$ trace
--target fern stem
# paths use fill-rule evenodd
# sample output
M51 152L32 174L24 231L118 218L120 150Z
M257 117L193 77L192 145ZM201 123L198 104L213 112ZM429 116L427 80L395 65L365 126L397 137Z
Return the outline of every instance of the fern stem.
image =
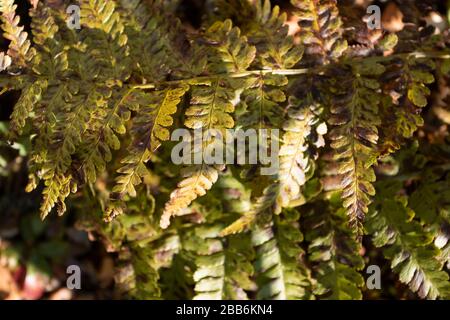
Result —
M201 76L188 79L178 80L171 80L155 83L131 85L130 87L134 89L154 89L160 85L190 83L213 81L213 79L218 77L235 78L243 78L252 75L261 75L270 74L277 75L294 76L312 73L319 73L329 66L330 64L319 67L311 68L287 69L275 69L255 70L251 70L243 72L228 73L223 75L219 74L205 76ZM365 61L370 60L374 62L380 62L387 61L398 58L410 58L408 57L421 58L450 59L450 53L446 53L444 54L436 52L423 52L415 51L417 52L396 54L388 56L384 56L364 57Z
M130 86L134 89L155 89L158 85L171 84L179 84L188 82L193 82L212 81L216 78L224 77L229 78L243 78L252 75L270 74L279 75L298 75L310 73L310 69L304 68L302 69L280 69L274 70L270 69L264 70L254 70L242 72L230 73L225 74L221 75L221 74L206 76L195 77L193 78L181 80L174 80L164 81L157 84L154 83L135 85Z

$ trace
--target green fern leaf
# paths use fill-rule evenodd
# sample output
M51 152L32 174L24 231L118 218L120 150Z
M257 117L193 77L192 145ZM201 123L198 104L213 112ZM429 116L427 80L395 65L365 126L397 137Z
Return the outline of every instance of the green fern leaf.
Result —
M251 253L250 240L248 236L242 235L229 237L226 242L224 239L219 238L219 231L224 227L220 224L216 224L211 226L200 226L196 228L193 235L188 235L192 247L187 247L195 253L195 263L197 268L193 276L195 283L195 300L214 300L231 299L244 300L248 299L247 295L245 291L252 288L253 284L250 278L253 271L250 261L251 257L248 253Z
M321 123L316 115L320 111L317 106L312 105L312 97L309 95L304 101L297 101L291 99L291 106L288 110L288 115L289 119L284 125L284 131L280 153L280 167L278 176L280 187L280 191L277 200L280 207L296 206L306 201L301 192L301 188L314 171L312 167L312 159L309 158L309 154L314 154L313 147L319 148L324 145L323 135L327 132L327 127L325 123Z
M302 250L297 244L302 241L303 237L299 230L294 226L293 221L297 220L298 216L294 213L293 216L278 216L268 223L261 226L256 225L252 231L252 242L255 247L256 255L256 260L254 266L258 277L257 282L259 286L258 291L258 299L309 299L312 297L311 292L311 279L308 271L300 259L303 254Z
M314 211L309 212L305 218L304 227L306 240L311 242L308 247L308 259L312 262L313 275L317 280L317 285L314 291L317 295L324 299L339 300L347 300L362 299L361 287L364 285L364 280L359 272L364 266L364 262L359 253L361 246L354 238L354 231L348 227L345 210L339 208L340 200L335 196L331 198L331 203L329 206L325 205L320 206Z
M303 55L303 47L294 45L293 37L288 35L288 27L286 23L287 17L287 13L280 13L280 9L277 5L272 8L269 0L257 0L255 7L255 17L252 21L255 25L250 26L250 31L245 33L249 38L249 42L256 46L257 54L257 58L255 61L255 67L265 69L288 69L292 68L299 62Z
M391 262L391 266L399 275L400 281L408 284L412 291L417 292L421 298L435 299L439 297L446 299L450 292L450 281L447 273L442 270L443 262L440 258L440 251L432 243L433 237L423 229L417 221L413 220L415 213L408 207L405 200L399 197L395 198L396 193L401 188L401 184L390 185L387 182L378 186L384 191L379 194L376 205L367 220L367 230L373 237L374 244L378 247L385 247L384 254Z
M191 95L191 104L185 113L186 117L185 124L189 129L203 129L208 131L213 129L223 133L225 129L234 128L234 121L231 115L235 107L233 103L237 94L235 88L243 82L218 77L208 85L198 85L193 87ZM205 35L205 41L212 44L208 51L208 70L212 72L241 72L246 70L254 59L255 48L248 45L245 37L241 37L239 29L231 27L231 21L227 20L223 23L216 23L208 29ZM178 215L192 203L197 197L205 194L217 180L219 171L224 169L223 163L212 165L205 164L202 159L202 163L185 169L183 175L185 179L178 184L178 188L171 193L169 202L167 202L161 219L161 227L166 228L170 222L170 217ZM201 143L193 141L196 146L192 149L192 156L196 153L204 154L207 146L217 145L218 139L211 136L203 139ZM202 149L197 150L198 146Z
M170 137L170 133L168 129L173 123L172 115L177 112L177 106L188 89L188 85L181 87L164 89L166 90L152 92L142 97L138 96L139 104L143 104L139 109L138 114L133 121L133 125L131 132L135 138L129 149L129 155L121 161L124 165L118 171L121 175L116 179L117 185L112 191L122 194L126 192L132 196L136 196L135 186L141 183L141 179L148 174L145 164L150 158L150 155L157 150L163 141L167 141Z

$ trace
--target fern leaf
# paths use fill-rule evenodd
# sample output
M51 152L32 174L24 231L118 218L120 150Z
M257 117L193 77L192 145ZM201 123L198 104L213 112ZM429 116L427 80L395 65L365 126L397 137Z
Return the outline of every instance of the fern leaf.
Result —
M33 119L32 125L38 133L35 139L31 157L37 159L45 159L48 145L52 142L52 134L57 117L68 96L67 92L72 88L70 82L59 83L59 79L67 77L69 72L68 49L62 44L62 40L59 34L59 27L54 16L55 12L50 8L39 3L37 7L31 11L32 21L31 25L33 37L33 43L38 50L32 61L32 69L34 74L42 78L46 77L47 81L40 85L39 92L35 97L33 102L28 104L28 116ZM25 125L24 121L27 117L13 114L13 118L12 123L16 122L15 118L17 117L21 123L15 126L16 128ZM38 168L35 166L31 166L31 172ZM27 93L23 90L22 97L25 97ZM35 84L42 83L42 80L34 82ZM34 188L30 184L30 190Z
M39 53L42 54L45 49L49 50L53 49L46 46L52 44L50 45L57 47L56 40L60 40L58 34L59 28L57 24L53 15L54 12L49 7L45 7L43 4L39 4L39 8L36 10L32 10L31 13L32 19L31 24L33 39L33 44L38 45L39 49Z
M291 106L288 110L288 115L289 119L284 125L284 131L280 153L280 167L278 175L280 190L277 200L279 207L295 206L305 201L301 192L301 188L306 182L313 172L312 163L312 159L309 158L309 154L314 155L314 146L319 147L324 145L323 135L326 133L327 128L325 123L321 123L316 115L319 111L318 105L312 105L312 99L310 95L302 103L292 98L290 102Z
M44 127L43 131L49 130L49 126L51 122L52 114L55 110L52 99L56 100L52 96L58 86L55 82L62 77L67 76L67 71L69 66L68 57L66 50L59 41L61 40L58 35L58 27L50 9L40 5L38 9L32 11L32 23L33 41L39 52L34 55L29 67L33 69L34 74L40 76L45 76L47 80L41 79L37 80L29 86L24 88L18 106L14 111L11 117L13 129L20 133L28 118L33 116L33 111L36 112L36 117L41 121L36 125ZM64 85L59 88L65 88ZM57 102L61 104L62 100Z
M311 167L311 163L308 159L308 154L315 155L315 148L321 147L324 143L322 135L326 133L326 127L325 123L319 123L317 116L314 114L319 112L319 108L303 104L293 98L292 97L289 112L289 121L284 124L285 133L283 137L282 144L279 154L280 160L280 169L275 179L271 179L268 186L264 190L262 195L257 198L251 209L239 219L222 231L222 235L232 234L241 232L253 224L255 220L258 216L275 213L279 214L283 207L296 206L303 204L304 200L300 189L309 177L308 172L312 173ZM310 98L303 101L310 101ZM311 133L312 129L316 132ZM307 145L306 140L309 140Z
M256 255L256 260L254 266L258 277L257 281L258 287L258 299L309 299L312 297L311 292L311 280L309 272L300 259L303 254L302 250L297 244L302 241L303 237L299 230L294 226L293 221L297 220L298 216L294 213L292 217L275 216L270 222L261 226L256 225L252 231L252 242L255 247Z
M118 266L114 277L119 290L122 294L134 299L156 299L160 297L161 293L158 284L159 275L154 265L154 259L151 255L151 250L146 251L141 249L142 250L134 250L131 252L121 252L119 256L120 262Z
M138 114L133 121L133 125L131 132L135 138L129 149L129 155L121 161L124 165L117 171L122 174L116 179L117 185L112 191L122 194L127 193L134 197L136 195L135 186L141 183L141 179L148 173L145 164L150 158L150 155L157 150L163 141L167 141L170 137L170 133L168 129L173 123L172 115L177 112L177 106L188 89L188 86L183 86L152 92L145 96L140 103L144 103L139 109Z
M126 36L122 35L124 27L120 19L120 15L116 12L115 13L116 7L115 2L113 1L104 2L96 0L82 0L80 8L81 12L80 18L84 18L83 21L89 28L103 30L106 34L111 35L112 39L121 38L119 42L126 42Z
M140 74L144 81L160 81L166 79L169 74L172 77L184 79L198 75L203 71L206 62L204 53L198 46L190 44L183 31L179 20L168 7L170 7L170 2L160 0L148 2L148 1L137 0L127 1L121 1L121 5L124 9L127 20L127 35L135 40L130 43L130 58L134 61L140 61L135 65L137 74ZM183 51L178 50L181 44Z
M279 194L279 185L275 183L271 183L263 190L263 194L257 198L251 206L251 209L244 213L243 216L221 231L221 236L225 236L242 232L249 229L255 222L259 217L264 216L271 216L273 212L280 212L281 209L278 206L276 202L277 197Z
M60 118L54 119L54 128L50 135L49 142L54 153L45 156L42 166L43 173L41 175L46 185L44 192L48 197L55 196L61 193L55 188L60 184L51 181L58 178L61 175L66 177L70 176L67 172L73 163L72 156L76 153L77 149L82 143L82 138L88 127L89 122L93 109L107 103L103 100L99 99L99 95L94 88L90 88L91 92L78 92L78 88L76 85L68 88L69 90L64 93L66 103L67 113L57 113ZM54 204L54 200L49 202L44 199L45 205L42 206L41 214L44 218L48 214ZM58 212L62 214L64 210Z
M128 38L124 31L125 27L118 12L114 1L110 1L106 2L98 0L81 0L80 5L80 20L85 26L81 31L80 37L86 45L88 52L88 58L95 60L94 70L85 70L98 78L115 83L126 80L130 76L128 53L128 45L127 47Z
M0 72L6 70L10 65L11 67L12 61L11 57L4 53L5 52L0 52Z
M31 47L31 43L28 39L28 34L24 31L24 27L19 25L20 21L20 17L16 13L17 5L14 4L14 0L2 0L0 3L0 11L2 14L1 19L2 23L1 26L4 33L4 37L10 41L10 42L7 54L12 60L14 65L20 68L27 67L27 63L31 60L34 54L34 51Z
M47 86L47 81L43 80L33 82L28 84L22 89L22 93L11 115L11 127L14 132L21 133L26 123L26 121L30 116L33 110L33 108L40 100L42 96L43 91Z
M305 54L307 55L305 62L312 63L316 65L322 65L332 60L339 58L347 48L347 42L341 39L342 29L342 23L340 18L336 0L291 0L292 5L298 9L297 15L299 19L300 32L299 32L301 40L306 48Z
M43 198L40 209L41 219L43 219L48 215L55 205L58 205L58 214L61 215L65 212L66 208L64 202L68 196L71 190L71 177L66 177L62 175L56 173L51 169L47 170L44 166L42 175L45 181L45 186L42 192Z
M210 87L194 87L192 92L191 105L186 111L186 116L185 125L192 129L219 129L232 128L234 125L234 120L229 114L234 108L230 94L234 95L234 91L230 91L218 80ZM189 206L191 202L199 196L203 196L212 186L217 181L219 171L224 169L223 164L213 165L212 166L204 163L188 167L182 173L185 179L178 184L178 188L171 193L169 203L167 201L161 221L161 225L164 229L170 224L170 217L178 215ZM191 151L193 156L196 153L204 154L207 145L216 143L215 137L209 137L208 139L204 139L200 142L193 140L194 146L197 145Z
M79 171L83 173L86 181L93 184L96 180L98 172L104 172L107 162L111 161L112 157L112 151L120 149L120 142L119 135L125 134L126 130L125 124L130 119L130 112L126 107L125 102L132 90L127 88L111 94L108 104L103 104L100 97L97 108L93 114L87 130L85 134L86 138L81 147L82 153L82 163ZM111 93L106 90L102 92L107 96Z
M278 6L271 7L270 0L257 0L255 7L255 17L251 20L254 25L250 26L250 31L246 32L249 38L249 42L256 46L257 53L257 57L254 64L256 68L269 69L288 69L292 68L299 62L303 55L303 47L294 45L293 37L288 34L288 27L286 23L287 15L285 12L281 13Z
M334 158L337 162L337 167L333 170L340 181L338 187L342 190L343 204L347 211L351 224L361 232L361 225L370 203L370 197L376 193L372 184L375 180L375 175L372 166L377 158L378 127L380 123L380 119L377 113L380 98L376 90L380 88L378 82L365 76L369 74L381 74L384 70L383 65L360 65L356 72L356 78L348 78L346 82L342 80L341 84L345 83L344 90L340 92L336 102L331 108L332 115L329 120L330 125L335 126L328 136L332 141L331 146L335 151Z
M117 114L120 98L109 87L114 84L119 84L129 76L126 64L126 36L118 14L114 12L115 6L112 1L102 5L99 1L81 1L81 15L86 24L80 34L72 34L82 39L83 45L72 49L66 54L66 48L60 46L58 28L50 15L50 9L40 6L34 14L33 31L38 35L42 31L47 35L51 34L54 41L37 37L37 44L44 49L45 54L37 56L34 62L37 66L32 70L39 74L48 75L50 79L65 76L69 68L77 73L81 79L79 83L71 82L63 83L59 89L50 88L45 100L41 102L38 117L48 120L42 129L42 136L47 140L39 141L41 145L46 141L53 146L54 153L44 156L43 167L46 174L42 176L46 185L44 194L50 199L60 194L57 189L59 183L51 181L61 176L70 177L69 170L76 165L73 160L78 150L89 150L82 155L81 171L87 175L90 182L95 181L96 169L103 170L106 162L111 159L111 149L118 149L119 141L114 132L124 133L123 121L128 119L126 113ZM56 202L44 199L41 213L44 218ZM84 81L103 79L106 83L92 86ZM67 64L67 56L79 62L76 66ZM62 98L65 103L61 105L56 105ZM64 206L60 206L59 213L64 212ZM53 54L60 58L55 60ZM109 105L114 106L109 110ZM55 98L50 96L56 94Z
M241 36L240 30L236 27L232 27L232 23L230 19L223 22L216 22L208 29L204 36L204 41L209 44L208 49L208 63L207 68L210 73L225 73L241 72L246 70L250 66L254 59L256 54L256 48L248 44L246 36Z
M432 299L441 298L448 298L450 293L450 283L448 274L442 270L443 262L440 258L440 251L432 244L433 236L424 230L418 222L414 220L415 213L407 205L407 201L399 197L395 197L396 193L401 188L401 184L391 185L387 182L378 186L384 191L379 194L378 199L367 220L367 230L373 237L373 243L378 247L385 247L384 254L391 262L391 266L399 275L400 281L409 285L412 291L417 292L420 297Z
M359 253L361 246L354 238L354 231L348 227L347 220L345 216L345 210L339 208L340 200L333 198L330 206L325 205L317 207L317 211L312 211L305 217L304 226L306 240L311 242L308 247L308 259L312 262L313 275L317 280L317 285L314 291L317 295L324 299L339 300L362 299L361 288L365 281L359 272L364 266L364 262Z
M253 284L250 278L253 271L250 261L251 255L250 240L248 236L242 235L229 237L226 242L219 237L219 231L224 227L220 224L216 224L209 226L206 225L195 228L195 235L189 235L189 241L193 244L192 248L187 247L195 253L195 258L196 270L193 276L195 283L195 300L214 300L231 299L244 300L248 299L247 295L245 291L252 288Z
M384 90L393 97L386 100L381 106L380 113L386 126L381 135L380 146L383 153L388 153L400 148L405 139L410 139L413 135L415 131L425 123L421 115L422 109L428 104L427 97L430 93L428 85L434 82L434 77L432 73L435 68L435 63L427 59L407 58L409 59L396 59L393 63L387 64L385 73L382 77Z
M182 174L186 178L178 183L177 189L172 192L170 196L170 200L166 203L160 223L161 228L167 228L170 223L170 218L174 216L179 215L198 197L206 194L207 190L211 189L212 185L217 181L219 172L223 167L216 168L215 166L210 166L203 164L186 168Z
M192 90L191 106L186 111L185 125L191 129L203 129L207 131L213 129L223 133L224 129L234 128L234 120L230 114L234 112L235 107L233 103L237 95L235 87L243 82L236 82L232 79L218 78L212 81L210 85L194 86ZM215 44L208 49L208 70L215 72L240 72L249 67L254 58L255 48L248 45L245 37L241 37L239 29L231 27L231 21L228 20L222 23L218 22L209 28L205 35L205 40ZM204 164L203 157L202 163L186 169L182 175L186 178L178 184L178 188L171 193L169 202L167 202L161 219L161 227L165 228L169 225L170 217L180 214L196 198L205 194L217 180L219 171L224 169L223 162L215 165ZM211 136L204 138L200 144L194 140L194 145L199 145L192 150L192 154L199 153L203 155L206 150L206 146L217 145L218 138ZM223 148L223 141L221 143Z
M257 76L253 76L246 79L245 89L241 95L239 108L237 112L239 116L237 120L239 125L245 128L279 128L283 118L283 109L281 105L286 99L283 89L287 86L288 82L287 77L278 75L268 74L265 75L261 74Z

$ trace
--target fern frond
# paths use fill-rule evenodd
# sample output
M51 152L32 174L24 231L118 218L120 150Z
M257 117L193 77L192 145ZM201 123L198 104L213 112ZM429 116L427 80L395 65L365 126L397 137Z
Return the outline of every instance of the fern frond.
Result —
M284 207L294 207L303 204L304 200L300 189L310 177L314 170L311 168L313 159L309 160L309 156L315 157L315 148L321 148L324 143L323 136L326 132L326 124L320 122L317 116L320 112L320 108L310 105L311 97L310 96L301 102L292 97L288 111L288 120L284 126L285 132L282 139L282 143L279 154L280 162L280 166L278 174L272 179L270 179L268 186L263 190L263 194L257 198L251 209L239 219L222 231L223 235L238 233L243 231L253 224L257 217L263 215L279 214ZM283 96L285 95L280 91Z
M129 155L120 162L125 165L117 171L121 174L116 180L117 184L113 191L120 194L127 193L133 197L136 195L135 186L141 183L141 179L148 173L145 164L150 158L150 155L157 150L163 141L167 141L170 137L170 133L168 129L173 123L173 115L177 110L177 106L186 92L190 88L187 86L181 86L153 92L143 95L137 95L140 106L138 114L133 120L133 125L131 129L134 139L133 143L129 148Z
M233 236L226 239L219 238L219 231L224 227L220 224L215 224L210 226L200 226L195 228L195 233L189 236L193 246L187 248L195 252L195 263L197 268L193 276L195 283L195 289L196 293L195 300L216 300L231 299L244 300L248 299L245 290L249 290L254 286L250 278L253 272L251 264L251 250L249 237L245 235Z
M43 198L41 204L40 211L41 215L41 219L44 219L57 204L58 206L58 214L61 215L65 212L66 208L64 201L70 193L71 189L71 176L67 177L63 175L59 174L55 172L51 169L46 170L45 166L42 170L42 175L45 182L45 186L42 192Z
M58 35L58 27L50 9L39 4L39 8L31 12L33 20L31 24L34 44L38 51L33 57L29 66L32 70L34 74L43 77L37 79L29 85L24 88L18 106L13 112L11 119L13 130L20 133L25 125L27 119L34 116L33 111L38 119L42 121L36 125L44 127L43 131L49 130L49 126L55 109L51 101L53 98L47 91L51 93L55 91L58 84L56 84L57 80L67 75L67 70L69 66L67 53L65 48L59 41L61 40ZM61 104L62 100L57 102Z
M31 15L32 19L31 24L33 39L33 44L38 46L40 55L45 53L56 47L59 47L56 40L60 40L58 33L59 28L54 18L52 9L43 5L44 4L39 4L38 9L31 11ZM48 46L52 45L52 47Z
M217 80L212 86L195 86L192 90L191 106L186 111L186 117L185 124L188 128L195 129L220 129L232 128L234 125L234 119L229 115L234 109L234 105L229 101L233 101L234 91L228 88L225 81ZM166 204L163 215L161 219L161 226L165 228L170 224L170 217L178 215L189 206L191 202L199 196L203 196L212 186L217 181L219 171L224 169L223 164L211 165L203 163L185 168L182 174L186 178L178 184L178 188L171 193L169 202ZM204 154L206 147L217 143L215 137L213 136L203 139L199 142L196 136L192 142L197 146L191 149L191 162L196 153Z
M355 239L353 230L349 228L345 215L345 210L339 207L340 200L333 199L330 208L326 205L318 208L317 211L312 211L305 217L304 226L306 240L311 242L308 247L308 259L312 262L313 275L317 280L317 286L314 292L322 298L326 299L337 300L362 299L361 287L364 285L364 280L359 271L363 269L364 265L364 260L359 254L361 246Z
M125 101L129 96L132 90L127 88L113 93L108 93L108 90L102 90L106 97L111 94L108 104L103 104L100 96L97 104L97 108L92 115L90 123L85 134L86 138L81 147L82 153L82 162L79 172L84 175L84 180L90 183L94 183L97 179L97 175L105 170L107 162L111 161L112 157L112 151L120 149L120 142L119 135L125 134L126 130L126 123L130 117L130 112L127 108Z
M80 20L84 25L80 33L80 37L86 46L87 56L95 62L92 66L95 70L85 70L97 78L120 84L120 81L126 80L130 75L127 43L128 39L123 22L118 12L114 1L86 0L81 0L80 5Z
M172 192L170 196L170 200L166 203L160 223L161 228L167 228L170 223L170 218L181 214L197 197L205 195L208 190L210 190L214 183L217 181L219 173L224 167L211 166L204 164L202 164L185 168L182 174L185 179L178 183L177 189Z
M80 17L83 22L88 28L101 30L110 35L113 40L118 39L120 43L126 43L127 39L123 33L124 27L119 14L116 10L116 5L114 1L109 1L105 2L97 0L81 0L81 7L80 5L81 12Z
M68 176L67 172L73 163L73 156L76 152L78 147L82 144L84 134L88 128L92 113L98 107L102 109L107 103L98 92L99 88L89 88L89 92L79 92L80 88L76 85L69 86L64 94L67 111L66 113L57 113L59 117L54 120L53 130L50 135L49 142L53 152L45 156L42 166L42 171L41 176L44 181L46 186L43 193L49 197L53 197L59 193L54 187L59 185L50 181L54 179L58 179L59 175ZM43 218L48 214L55 202L49 202L44 200L45 205L41 206L41 214ZM59 212L61 215L64 211Z
M256 225L252 231L252 242L255 248L256 254L256 260L254 265L257 276L258 291L257 295L258 299L312 299L311 289L312 281L308 270L302 261L303 251L298 245L303 239L303 236L293 222L298 219L298 214L294 212L281 216L275 216L266 223L261 225Z
M71 86L70 82L59 83L59 80L68 76L69 72L68 49L63 45L59 32L60 30L55 18L53 10L39 2L38 6L31 11L32 21L31 25L33 37L33 43L38 50L32 61L32 72L38 77L47 78L45 85L40 90L40 94L36 96L35 101L29 105L28 116L33 119L32 125L38 133L35 139L31 157L45 158L48 146L51 141L53 129L63 105L66 103L67 92ZM17 116L23 128L27 117L20 115L13 115L13 124ZM37 80L35 84L43 81Z
M41 213L44 218L54 205L56 201L47 201L56 197L61 199L63 194L58 191L59 183L51 181L61 176L69 179L73 174L68 172L74 167L81 169L76 175L83 173L91 183L95 181L97 169L102 172L106 162L111 159L111 149L117 149L120 144L115 132L124 134L125 128L123 123L130 116L125 113L118 114L121 96L109 88L116 84L120 85L128 77L126 37L119 15L115 12L115 6L113 2L102 4L98 1L86 1L81 1L81 15L86 24L79 34L71 33L73 43L73 47L65 47L61 45L65 30L60 30L61 26L54 20L60 18L50 9L40 5L33 14L33 32L38 35L35 43L41 49L33 62L35 66L32 70L39 75L48 77L51 84L37 110L37 118L44 120L40 127L41 135L37 140L38 146L51 145L54 152L47 155L45 150L41 148L43 174L40 174L46 185L44 193L48 199L44 199ZM56 82L70 73L78 75L81 81ZM79 148L83 152L81 166L74 160ZM69 58L79 63L73 64L67 62ZM91 81L105 81L93 85ZM58 213L64 212L62 205Z
M387 259L391 260L391 266L399 275L400 281L406 284L422 298L435 299L439 297L445 299L449 297L450 291L450 283L448 274L442 270L443 262L440 258L440 251L432 243L433 239L432 235L424 230L420 224L414 220L415 213L407 205L407 200L395 195L401 187L399 183L391 185L387 182L378 186L384 191L378 194L379 199L368 217L366 225L368 232L372 235L374 245L378 247L386 247L383 251Z
M230 19L223 22L216 22L206 32L203 39L208 45L208 61L207 70L213 74L220 73L224 73L243 72L250 66L254 59L256 54L256 48L248 44L246 36L241 36L240 30L236 27L232 27L232 23Z
M394 150L399 149L405 139L410 139L420 126L424 125L424 121L421 115L422 109L428 104L427 97L430 93L430 89L426 86L434 83L434 77L432 73L435 68L435 63L428 59L406 58L408 59L398 59L386 65L386 71L382 78L383 80L383 90L393 97L381 104L380 112L387 129L382 131L380 137L380 147L384 153L388 153Z
M168 76L182 79L195 76L201 73L205 67L206 59L205 55L201 49L195 44L191 45L185 36L179 19L168 9L170 2L161 0L149 1L136 0L130 1L121 1L121 5L124 9L124 18L127 18L126 32L134 41L130 42L130 58L134 61L139 61L135 66L137 74L141 76L143 82L150 81L160 81L166 79ZM182 52L178 47L183 46Z
M35 52L31 47L31 43L28 38L28 34L24 31L24 27L19 25L20 21L20 17L16 13L17 5L14 4L14 0L0 0L1 23L2 21L1 27L4 32L3 35L6 39L10 40L10 42L7 54L12 60L13 64L20 68L24 68L28 66L27 64L32 58Z
M242 217L237 220L223 230L221 232L221 236L226 236L232 234L240 233L248 229L255 223L258 218L265 216L271 216L273 212L280 212L281 210L276 201L277 197L279 194L279 185L276 183L271 183L263 190L263 194L257 198L251 205L251 209L243 213Z
M283 91L288 83L287 77L281 75L265 74L261 74L256 76L252 76L246 79L245 90L242 92L238 112L237 124L245 128L257 128L261 129L268 128L279 128L283 118L283 109L281 105L286 99L285 93Z
M305 46L306 61L318 65L322 65L340 57L347 48L347 42L341 39L342 29L342 22L340 18L336 0L291 0L292 5L296 7L299 11L295 13L298 16L300 29L299 33L301 41Z
M323 135L327 132L327 127L325 123L321 123L317 116L320 112L319 106L313 104L311 95L307 93L307 96L302 102L292 97L288 111L288 121L283 125L284 133L282 139L282 144L280 150L280 167L278 175L280 190L277 200L280 207L297 206L305 201L300 189L303 186L314 171L313 164L314 159L310 159L310 155L314 156L314 152L313 148L319 148L324 145Z
M31 25L34 46L37 50L37 53L32 61L33 73L42 76L48 77L49 80L59 80L68 76L69 70L69 60L68 56L69 46L64 45L64 40L60 33L61 30L58 24L58 13L49 7L39 2L37 9L31 10L30 14L32 18Z
M21 133L26 123L26 120L31 116L34 106L39 102L42 97L43 92L48 85L46 80L38 80L31 83L27 83L22 90L22 94L17 102L13 111L11 115L11 123L12 131L16 132L20 134Z
M350 223L361 232L361 225L370 203L370 197L376 193L372 184L376 178L372 167L377 158L378 126L382 123L377 113L380 97L377 91L379 87L378 81L368 78L368 75L378 75L384 72L384 68L381 64L362 64L353 73L347 74L347 80L342 79L340 84L341 88L335 101L331 109L332 116L328 120L329 124L334 127L328 136L332 140L331 146L334 150L334 158L337 162L337 168L332 168L339 181L339 189L342 190L343 204L349 216Z
M235 106L235 99L238 94L236 88L243 83L224 78L217 77L208 85L197 85L193 87L191 95L191 104L185 113L186 117L185 126L191 129L203 129L208 131L213 129L219 132L224 138L224 129L234 128L234 120L230 114L234 112ZM212 72L241 72L246 70L254 59L255 48L248 45L245 37L241 37L239 29L231 27L231 21L227 20L223 23L219 22L210 27L205 34L205 41L212 44L208 51L208 64L207 69ZM205 194L217 180L219 171L224 169L223 163L212 165L205 164L203 156L202 163L185 169L183 175L185 179L178 184L178 188L171 193L169 202L167 202L161 219L161 227L166 228L170 222L170 217L178 215L196 198ZM194 145L198 146L192 149L192 155L199 152L204 156L207 146L216 146L223 149L223 139L221 143L214 135L207 137L199 137L203 140L199 143L194 139Z
M31 152L29 166L30 173L33 177L33 179L27 187L27 192L30 192L36 188L39 174L37 172L47 156L47 147L52 141L52 133L56 120L55 116L56 112L61 105L65 103L65 99L67 91L68 90L66 85L53 85L49 87L46 86L39 97L39 100L35 101L35 123L37 126L38 133L34 141L34 148Z
M121 252L119 256L120 262L114 277L119 290L122 294L134 299L158 299L161 294L158 284L159 275L154 266L154 258L151 254L151 250L133 250Z
M249 42L255 46L257 51L257 57L254 63L256 68L267 69L288 69L292 68L299 62L303 55L303 47L294 44L293 37L288 34L288 27L286 23L287 15L285 12L281 13L278 6L271 7L270 0L257 0L255 7L255 18L251 20L253 24L246 33L249 38Z

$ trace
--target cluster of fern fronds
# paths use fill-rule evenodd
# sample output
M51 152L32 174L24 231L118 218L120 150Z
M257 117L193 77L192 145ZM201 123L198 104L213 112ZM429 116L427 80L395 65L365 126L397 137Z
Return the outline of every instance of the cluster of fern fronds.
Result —
M450 298L450 139L446 130L438 134L429 129L446 126L431 110L433 91L447 82L450 72L449 30L436 31L412 18L398 34L369 29L350 1L320 0L292 0L289 5L289 18L299 26L289 30L286 13L268 0L206 0L201 27L187 26L178 19L180 1L146 0L79 0L81 29L69 28L67 8L72 1L30 1L31 33L24 32L13 0L0 0L1 26L10 48L0 54L0 84L4 91L21 90L10 119L9 141L23 135L31 140L28 192L42 187L41 217L45 218L53 209L60 215L68 209L81 212L79 225L104 237L110 250L119 252L117 281L128 295L135 298L260 299L361 299L365 291L365 266L383 261L382 270L392 269L397 278L422 298ZM171 131L176 128L197 129L280 129L279 171L271 176L260 175L260 164L213 165L204 163L181 166L171 163ZM203 146L225 143L212 136L202 142ZM398 1L411 10L415 2Z

